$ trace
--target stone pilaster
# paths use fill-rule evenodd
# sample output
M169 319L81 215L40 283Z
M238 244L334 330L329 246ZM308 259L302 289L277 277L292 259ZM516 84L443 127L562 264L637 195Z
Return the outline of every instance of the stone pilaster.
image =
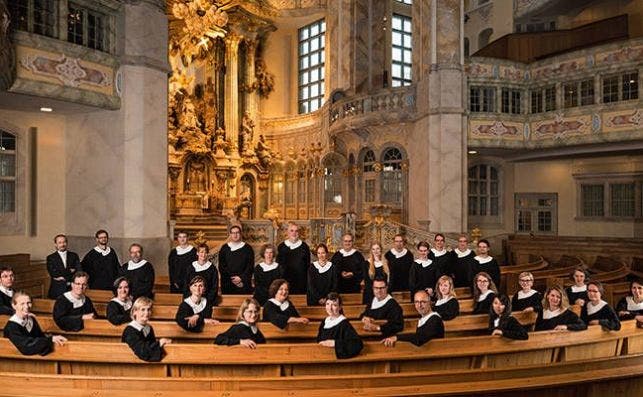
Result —
M233 146L238 148L239 122L238 97L239 93L238 80L238 49L241 38L238 34L230 33L225 39L226 50L225 55L226 74L225 75L225 124L226 138ZM234 149L233 153L238 152Z

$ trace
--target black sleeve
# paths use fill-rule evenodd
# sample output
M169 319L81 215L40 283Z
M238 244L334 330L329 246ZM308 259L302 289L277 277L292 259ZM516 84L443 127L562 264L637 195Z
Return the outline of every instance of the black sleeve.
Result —
M396 303L389 312L387 317L387 322L381 326L381 332L384 337L388 337L396 334L400 332L404 329L404 324L403 311L400 305Z
M602 310L605 314L604 318L600 319L599 323L603 328L608 330L617 331L621 329L621 324L616 312L607 304Z
M364 279L366 277L368 270L369 265L368 263L362 254L358 251L356 254L360 262L355 268L354 272L354 276L353 278L355 283L359 285Z
M460 313L459 303L456 298L452 298L447 302L445 304L441 305L439 310L436 309L440 315L443 321L449 321L457 317Z
M289 316L284 312L283 312L271 302L267 301L263 307L263 320L269 322L281 329L285 329L288 323Z
M170 286L176 288L180 287L180 283L178 282L179 278L178 266L175 260L175 252L176 252L173 248L168 255L168 270L170 281Z
M46 264L48 272L51 278L63 277L67 277L64 271L64 267L57 266L56 260L54 256L52 255L58 255L58 253L54 253L46 257Z
M521 340L528 340L528 334L524 327L512 316L508 316L508 317L501 321L500 328L503 334L502 336L510 339Z
M414 261L410 266L409 273L409 278L408 282L410 288L409 288L412 295L417 291L420 289L416 286L417 282L416 280L417 278L416 274L417 268Z
M311 306L318 305L318 298L321 294L317 289L314 280L316 270L314 266L311 265L307 272L307 305Z
M247 290L250 290L250 281L252 277L253 273L254 265L254 251L251 245L246 243L247 248L248 246L248 251L245 264L243 273L241 277L243 281L246 286Z
M414 334L404 334L398 335L398 341L404 341L409 342L417 346L421 346L433 339L440 338L444 338L444 326L442 320L439 318L434 317L429 319L426 324L422 327L418 328Z
M204 324L204 314L205 310L199 313L199 317L197 323L194 327L189 327L187 317L190 317L194 315L194 312L190 306L185 302L181 302L178 308L175 316L175 320L180 327L187 331L192 332L201 332L203 328Z
M46 337L42 332L36 320L33 318L33 328L30 336L25 329L19 325L12 322L7 322L4 329L4 337L9 339L23 355L41 355L43 356L49 353L53 350L53 343L51 337Z
M266 342L266 340L264 336L261 331L261 330L258 329L257 332L252 338L256 344L265 344Z
M616 312L619 316L621 320L626 320L633 319L635 316L636 315L628 310L626 297L622 297L619 301L616 307ZM628 312L629 314L622 315L618 314L621 312Z
M12 306L11 307L9 299L11 299L7 297L7 301L5 304L5 298L0 299L0 315L8 315L10 316L14 314L14 310ZM0 293L0 295L4 296L4 294Z
M211 288L206 297L209 303L210 302L215 302L217 298L219 290L219 273L217 269L213 264L213 270L214 269L212 273L211 284Z
M336 357L339 359L351 358L357 356L363 348L363 342L348 320L344 320L338 325L340 328L336 339L335 340L335 349Z
M575 313L568 309L565 313L560 316L564 316L565 324L568 330L577 331L586 330L587 326Z
M540 331L545 330L545 326L543 316L543 310L541 309L542 310L538 311L536 322L535 321L534 331Z
M144 361L153 362L161 361L163 353L162 349L158 341L156 341L153 330L150 333L147 338L143 337L142 333L130 326L125 328L122 337L122 342L127 343L137 357Z
M241 339L245 339L248 337L242 331L243 325L235 324L226 331L217 335L214 343L218 345L225 345L230 346L235 345L239 345Z
M73 307L71 302L68 301L64 296L60 296L55 302L53 310L53 317L54 321L59 328L63 330L76 332L82 330L84 326L82 315L75 315L69 314Z
M107 306L106 312L106 316L109 322L114 325L119 325L127 323L131 320L130 313L124 310L122 306L115 302L110 301Z

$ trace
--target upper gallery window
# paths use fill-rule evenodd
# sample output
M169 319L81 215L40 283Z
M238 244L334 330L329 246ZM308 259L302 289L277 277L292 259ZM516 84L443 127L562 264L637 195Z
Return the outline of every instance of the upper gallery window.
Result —
M298 83L298 111L300 114L312 112L320 108L323 102L324 91L325 39L326 24L323 19L312 23L299 29L298 34L298 68L299 72Z
M392 15L392 48L391 59L392 63L391 68L392 86L395 87L409 85L412 83L412 25L410 17L394 14Z
M16 193L16 137L10 133L0 130L0 214L5 213L11 213L15 212Z
M639 99L638 90L638 74L637 70L632 72L629 72L618 75L607 76L602 78L603 99L603 103L607 103L625 100Z
M12 16L12 23L15 29L26 31L37 34L52 37L55 35L56 18L56 9L54 0L14 0L9 2L9 9Z
M77 4L70 2L68 6L67 27L67 41L80 45L101 51L108 51L109 47L107 29L108 28L107 17L100 13Z

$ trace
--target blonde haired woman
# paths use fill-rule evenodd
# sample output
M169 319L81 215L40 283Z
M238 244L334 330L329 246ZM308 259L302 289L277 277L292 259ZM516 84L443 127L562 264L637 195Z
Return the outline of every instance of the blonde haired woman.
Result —
M548 288L542 303L543 309L538 315L535 326L535 331L548 330L568 330L577 331L587 329L587 326L573 311L569 310L570 305L566 294L562 287L557 285Z
M144 361L153 362L161 361L163 354L163 346L171 343L171 339L163 338L156 340L153 328L149 324L152 312L153 301L147 297L142 296L137 298L132 307L131 312L132 321L128 325L123 332L121 341L127 343L137 357Z
M259 319L260 307L257 301L252 298L246 298L241 305L237 317L237 323L224 332L216 336L214 343L218 345L228 345L226 346L240 345L255 349L257 344L265 344L266 340L264 336L258 328L257 323Z
M451 277L444 275L439 278L436 284L435 293L437 299L434 305L433 310L439 314L443 321L448 321L453 319L459 315L459 303L456 296L453 279Z
M364 287L362 303L365 304L370 304L373 299L373 293L372 288L373 280L378 279L383 279L387 280L387 284L390 280L390 271L388 262L382 254L382 246L378 243L372 243L369 257L366 263L367 265L366 271L364 271L365 276L364 279Z

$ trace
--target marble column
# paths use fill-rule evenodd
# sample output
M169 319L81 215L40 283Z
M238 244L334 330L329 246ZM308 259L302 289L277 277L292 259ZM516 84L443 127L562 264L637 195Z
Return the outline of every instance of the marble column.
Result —
M390 26L389 2L380 0L358 0L354 2L355 40L353 59L353 85L357 93L369 93L381 89L383 85L383 71L391 69L387 63L387 52L390 51L387 45L387 37L391 32L385 27Z
M239 93L238 80L238 47L242 37L234 33L230 33L225 38L226 51L225 52L225 63L226 67L225 82L225 122L226 140L231 143L233 147L238 148L239 123L238 98ZM233 156L238 156L237 150L232 150Z
M345 90L351 88L351 60L354 46L345 44L353 42L353 31L352 27L353 19L353 8L351 0L329 0L327 7L328 12L326 18L326 50L327 54L326 73L326 92L329 94L338 89Z

